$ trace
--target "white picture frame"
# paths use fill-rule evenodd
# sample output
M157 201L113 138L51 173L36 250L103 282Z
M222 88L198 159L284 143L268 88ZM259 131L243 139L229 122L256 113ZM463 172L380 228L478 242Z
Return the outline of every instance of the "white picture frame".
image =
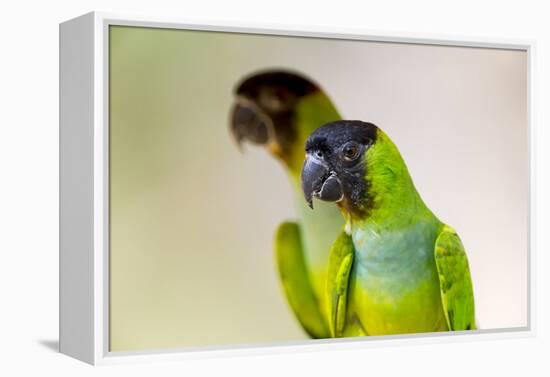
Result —
M536 251L533 247L534 196L533 187L535 126L533 122L534 65L535 41L423 35L408 33L366 32L362 30L322 29L307 27L294 28L275 25L243 25L232 23L215 24L196 21L140 17L92 12L60 24L60 352L93 365L126 362L268 353L368 347L395 344L414 344L534 336L535 328L534 292ZM528 101L530 194L529 198L528 303L528 323L526 327L492 330L479 330L464 332L318 340L280 344L224 346L133 352L110 352L108 346L109 322L108 210L109 206L108 89L108 34L110 25L120 25L189 30L199 30L371 41L509 49L526 51L528 58Z

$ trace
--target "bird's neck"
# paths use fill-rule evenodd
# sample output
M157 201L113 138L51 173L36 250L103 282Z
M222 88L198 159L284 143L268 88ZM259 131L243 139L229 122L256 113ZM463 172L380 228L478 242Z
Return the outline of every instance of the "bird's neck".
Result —
M422 220L432 218L433 215L424 203L416 189L401 154L393 143L382 131L378 131L377 141L367 152L367 166L366 173L367 189L364 215L360 217L347 216L348 228L369 226L370 227L391 230L403 228Z

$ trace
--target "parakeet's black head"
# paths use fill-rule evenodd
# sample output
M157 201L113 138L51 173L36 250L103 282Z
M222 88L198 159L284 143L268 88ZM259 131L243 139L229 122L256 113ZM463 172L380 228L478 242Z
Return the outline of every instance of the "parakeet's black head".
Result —
M302 170L302 188L308 204L313 208L313 197L326 201L335 202L352 214L362 214L367 208L367 192L366 169L368 168L365 157L365 153L377 140L378 128L373 124L360 121L346 121L333 122L320 127L309 136L306 143L306 158Z
M279 70L259 73L246 78L237 86L235 93L235 103L231 113L230 130L240 146L246 140L252 143L267 146L272 153L283 159L288 158L288 152L295 140L297 131L294 122L297 103L303 98L318 91L318 86L308 79L298 74Z

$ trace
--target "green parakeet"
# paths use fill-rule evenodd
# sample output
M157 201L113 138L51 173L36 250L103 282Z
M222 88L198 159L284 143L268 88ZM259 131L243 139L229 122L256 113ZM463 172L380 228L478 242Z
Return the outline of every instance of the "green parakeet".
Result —
M474 297L468 262L463 245L455 230L438 219L425 204L416 189L400 152L387 135L375 125L359 121L337 121L322 126L311 134L306 143L306 159L302 172L302 185L306 201L313 209L313 198L336 203L346 221L345 227L331 248L327 282L327 311L330 315L329 325L332 336L345 336L347 326L358 323L366 335L376 335L465 330L475 329Z
M304 329L311 337L318 338L329 337L328 318L325 311L327 307L325 301L326 278L330 246L339 233L344 223L337 208L329 203L319 206L319 212L313 213L304 203L301 190L300 173L305 157L303 146L308 136L321 125L341 118L328 96L317 84L297 73L278 70L272 70L254 74L241 81L235 89L235 103L231 113L230 128L233 135L239 144L245 141L264 146L269 153L281 162L288 175L295 197L298 218L294 221L283 222L276 230L274 244L276 264L286 297L295 315Z

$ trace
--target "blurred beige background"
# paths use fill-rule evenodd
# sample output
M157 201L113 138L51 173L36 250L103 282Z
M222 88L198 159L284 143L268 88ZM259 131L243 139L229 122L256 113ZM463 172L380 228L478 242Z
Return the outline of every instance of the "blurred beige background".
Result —
M273 232L278 223L294 215L291 191L281 166L260 149L250 147L241 155L228 134L228 115L234 84L243 76L260 69L279 67L295 69L315 79L329 94L345 118L371 121L385 130L400 148L422 197L439 218L458 230L467 250L473 277L479 328L488 329L526 326L527 316L527 222L528 200L527 102L527 61L525 52L502 50L265 36L128 27L111 27L110 40L110 227L110 350L117 351L244 343L260 343L306 339L284 300L277 278L271 248Z

